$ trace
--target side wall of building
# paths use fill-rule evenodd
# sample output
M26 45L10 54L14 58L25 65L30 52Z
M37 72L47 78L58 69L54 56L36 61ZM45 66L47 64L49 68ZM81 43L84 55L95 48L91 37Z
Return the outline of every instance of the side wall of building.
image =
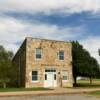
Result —
M25 76L26 72L25 74L26 70L26 40L25 40L18 51L14 57L12 61L13 62L13 66L16 66L18 69L18 83L19 87L25 87L25 80L26 82L25 78L26 80Z

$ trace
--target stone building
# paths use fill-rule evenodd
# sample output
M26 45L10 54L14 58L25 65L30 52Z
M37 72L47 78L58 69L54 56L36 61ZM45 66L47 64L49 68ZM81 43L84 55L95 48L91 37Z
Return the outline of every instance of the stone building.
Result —
M13 61L17 66L19 70L19 85L22 87L30 88L31 87L73 87L73 83L72 68L72 44L69 42L60 41L52 40L43 39L39 39L28 37L27 37L16 54L13 59Z

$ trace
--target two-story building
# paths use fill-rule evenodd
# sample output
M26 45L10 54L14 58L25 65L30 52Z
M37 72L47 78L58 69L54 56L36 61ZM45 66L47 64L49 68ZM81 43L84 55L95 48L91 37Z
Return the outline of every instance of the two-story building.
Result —
M73 87L73 83L72 66L72 44L69 42L61 41L51 40L43 39L39 39L35 38L27 37L23 43L13 59L13 61L17 66L19 70L19 83L21 87L27 87L25 88L34 87Z

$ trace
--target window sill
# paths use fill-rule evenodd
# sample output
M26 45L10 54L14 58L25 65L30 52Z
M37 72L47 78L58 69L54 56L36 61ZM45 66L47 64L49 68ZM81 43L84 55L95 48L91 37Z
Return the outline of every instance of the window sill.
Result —
M34 59L37 61L40 61L42 59L40 58L41 59L38 58Z
M68 80L62 80L62 82L68 82Z
M36 83L40 81L32 81L32 83Z
M59 61L63 61L65 60L60 60L59 58Z

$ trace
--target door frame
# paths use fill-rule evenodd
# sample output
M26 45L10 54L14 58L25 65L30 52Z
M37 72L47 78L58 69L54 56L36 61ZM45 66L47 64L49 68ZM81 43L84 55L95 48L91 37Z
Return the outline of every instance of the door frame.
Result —
M44 76L45 78L44 79L44 83L44 87L57 87L57 73L56 69L48 68L46 70L45 68ZM47 79L49 74L50 75L51 73L52 75L51 76L52 78L50 79L54 79L50 81L46 80L45 79L46 77ZM49 86L46 85L50 82L54 82L50 84L53 84L51 86L47 85ZM55 74L56 76L56 81L55 78ZM47 83L45 82L48 81ZM45 76L46 74L47 76Z

